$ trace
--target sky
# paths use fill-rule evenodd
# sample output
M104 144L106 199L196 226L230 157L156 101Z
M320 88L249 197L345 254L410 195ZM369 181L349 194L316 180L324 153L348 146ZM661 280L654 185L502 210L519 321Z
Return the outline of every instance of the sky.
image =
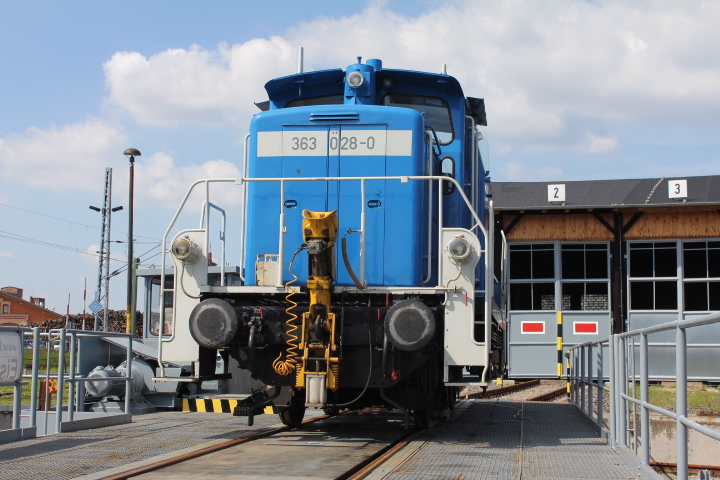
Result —
M449 74L458 79L466 95L485 98L488 119L485 160L493 181L546 181L719 175L720 167L720 1L652 0L549 0L541 2L503 0L291 1L81 0L64 2L0 0L0 285L24 288L24 298L45 297L48 308L65 313L69 296L71 313L82 312L85 283L89 304L97 287L101 215L87 207L102 207L105 169L113 169L113 207L129 205L129 162L122 152L131 147L142 151L135 164L134 235L143 266L160 265L158 244L189 185L198 178L241 176L244 140L256 103L267 99L263 86L269 79L297 73L299 48L304 47L304 71L347 67L359 57L382 59L385 68L439 72L445 63ZM111 269L110 309L126 309L128 208L112 214L112 242ZM230 185L212 199L228 210L227 263L239 263L238 193ZM195 228L199 216L181 218Z

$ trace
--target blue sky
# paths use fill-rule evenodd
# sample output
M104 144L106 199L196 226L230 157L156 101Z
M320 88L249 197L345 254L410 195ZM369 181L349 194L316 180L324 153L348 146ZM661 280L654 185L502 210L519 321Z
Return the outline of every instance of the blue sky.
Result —
M130 146L143 151L136 168L136 232L138 254L150 249L161 237L186 187L197 177L240 175L243 141L256 101L266 100L262 86L268 79L296 72L298 47L305 47L305 70L345 67L359 56L382 59L387 68L439 71L444 63L470 96L485 97L489 124L486 130L492 178L499 181L564 180L611 178L676 177L720 174L720 32L720 1L557 1L538 2L457 0L441 3L422 0L341 2L335 1L202 2L178 1L0 1L0 285L25 288L25 296L46 297L48 306L64 313L69 293L72 312L82 311L82 289L86 277L90 297L96 286L100 215L87 207L101 204L105 167L113 167L113 205L127 205L128 163L122 152ZM125 309L125 274L111 281L111 308ZM113 240L127 238L127 210L113 215ZM122 267L126 244L113 244L113 270ZM238 203L233 190L219 196L232 210ZM230 245L239 243L236 223L231 216ZM155 250L142 258L146 265L160 261ZM232 248L227 260L237 263L237 248Z

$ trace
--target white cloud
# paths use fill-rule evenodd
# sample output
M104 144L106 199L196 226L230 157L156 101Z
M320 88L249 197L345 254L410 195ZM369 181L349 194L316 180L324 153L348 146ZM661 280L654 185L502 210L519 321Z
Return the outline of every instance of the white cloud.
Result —
M210 178L235 178L242 175L235 165L224 160L215 160L206 162L200 165L183 166L179 167L175 165L174 159L170 155L163 153L159 153L149 157L144 162L136 161L136 192L139 206L154 206L158 205L169 208L177 208L188 189L196 180ZM237 205L240 201L240 190L232 183L228 185L212 185L211 190L211 202L218 202ZM196 187L195 191L199 192L204 189Z
M442 64L448 64L449 73L457 77L468 95L486 97L490 125L496 144L491 147L515 150L571 150L587 142L586 132L599 120L619 128L622 122L658 124L677 120L718 124L720 101L720 34L715 22L720 16L720 2L649 1L627 2L610 0L597 2L521 2L457 0L412 18L395 13L390 2L373 2L362 13L340 18L323 18L301 23L280 36L207 50L197 46L186 49L173 49L147 57L135 52L116 53L105 65L109 102L131 113L139 123L151 125L241 123L256 111L251 102L266 99L262 86L270 78L294 73L298 46L305 46L305 70L345 67L358 56L382 58L387 68L440 71ZM589 151L608 151L614 148L612 130L606 140L590 140Z
M0 139L0 164L3 168L6 178L39 189L58 191L84 190L97 191L103 187L99 176L106 166L115 165L113 181L116 190L129 182L125 158L117 152L123 152L128 142L122 129L97 119L91 119L84 123L49 129L30 128L23 134L13 134ZM177 208L187 188L199 178L237 177L241 175L235 164L222 160L215 160L192 166L177 166L170 155L161 152L147 157L137 157L135 164L135 196L139 206L148 205ZM237 190L225 188L221 198L228 203L237 203ZM100 249L95 245L89 248Z
M615 137L602 137L592 134L588 134L586 144L582 150L586 153L606 153L615 151L621 146Z
M98 174L108 163L108 159L118 158L118 152L122 152L127 141L122 129L99 119L90 119L84 123L55 127L45 130L34 127L27 129L23 134L12 134L0 139L0 163L7 178L32 187L54 191L59 191L80 189L91 190L97 189Z
M188 49L172 49L147 57L135 52L118 52L104 64L109 103L119 106L130 112L139 124L158 126L177 124L202 124L217 125L242 121L258 108L252 103L267 99L262 85L272 77L287 74L286 66L292 64L291 57L295 56L295 47L279 36L268 39L254 39L240 45L229 46L222 44L212 51L194 45Z
M15 254L14 252L0 251L0 258L15 258Z
M500 167L500 173L504 181L526 182L549 181L565 178L563 170L557 167L551 166L540 167L532 169L528 168L520 162L507 162Z

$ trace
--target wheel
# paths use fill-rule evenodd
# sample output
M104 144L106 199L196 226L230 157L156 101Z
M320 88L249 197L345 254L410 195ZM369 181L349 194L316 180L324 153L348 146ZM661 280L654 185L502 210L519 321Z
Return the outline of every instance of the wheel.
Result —
M290 405L279 414L280 419L283 424L293 428L301 426L305 411L305 401L302 393L298 393L294 391L290 401Z
M340 408L338 407L327 407L323 408L323 410L324 413L329 416L334 416L338 414L340 410Z

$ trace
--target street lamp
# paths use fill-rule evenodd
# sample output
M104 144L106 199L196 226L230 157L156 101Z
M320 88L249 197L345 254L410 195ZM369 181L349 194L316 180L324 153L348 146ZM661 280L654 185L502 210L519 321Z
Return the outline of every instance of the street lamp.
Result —
M136 156L141 156L141 152L134 148L129 148L124 151L124 155L128 157L130 162L129 169L129 222L128 245L128 266L127 289L127 304L126 327L126 333L134 333L135 321L135 312L133 312L133 290L132 286L134 274L134 270L133 265L134 261L133 256L133 216L134 162Z

